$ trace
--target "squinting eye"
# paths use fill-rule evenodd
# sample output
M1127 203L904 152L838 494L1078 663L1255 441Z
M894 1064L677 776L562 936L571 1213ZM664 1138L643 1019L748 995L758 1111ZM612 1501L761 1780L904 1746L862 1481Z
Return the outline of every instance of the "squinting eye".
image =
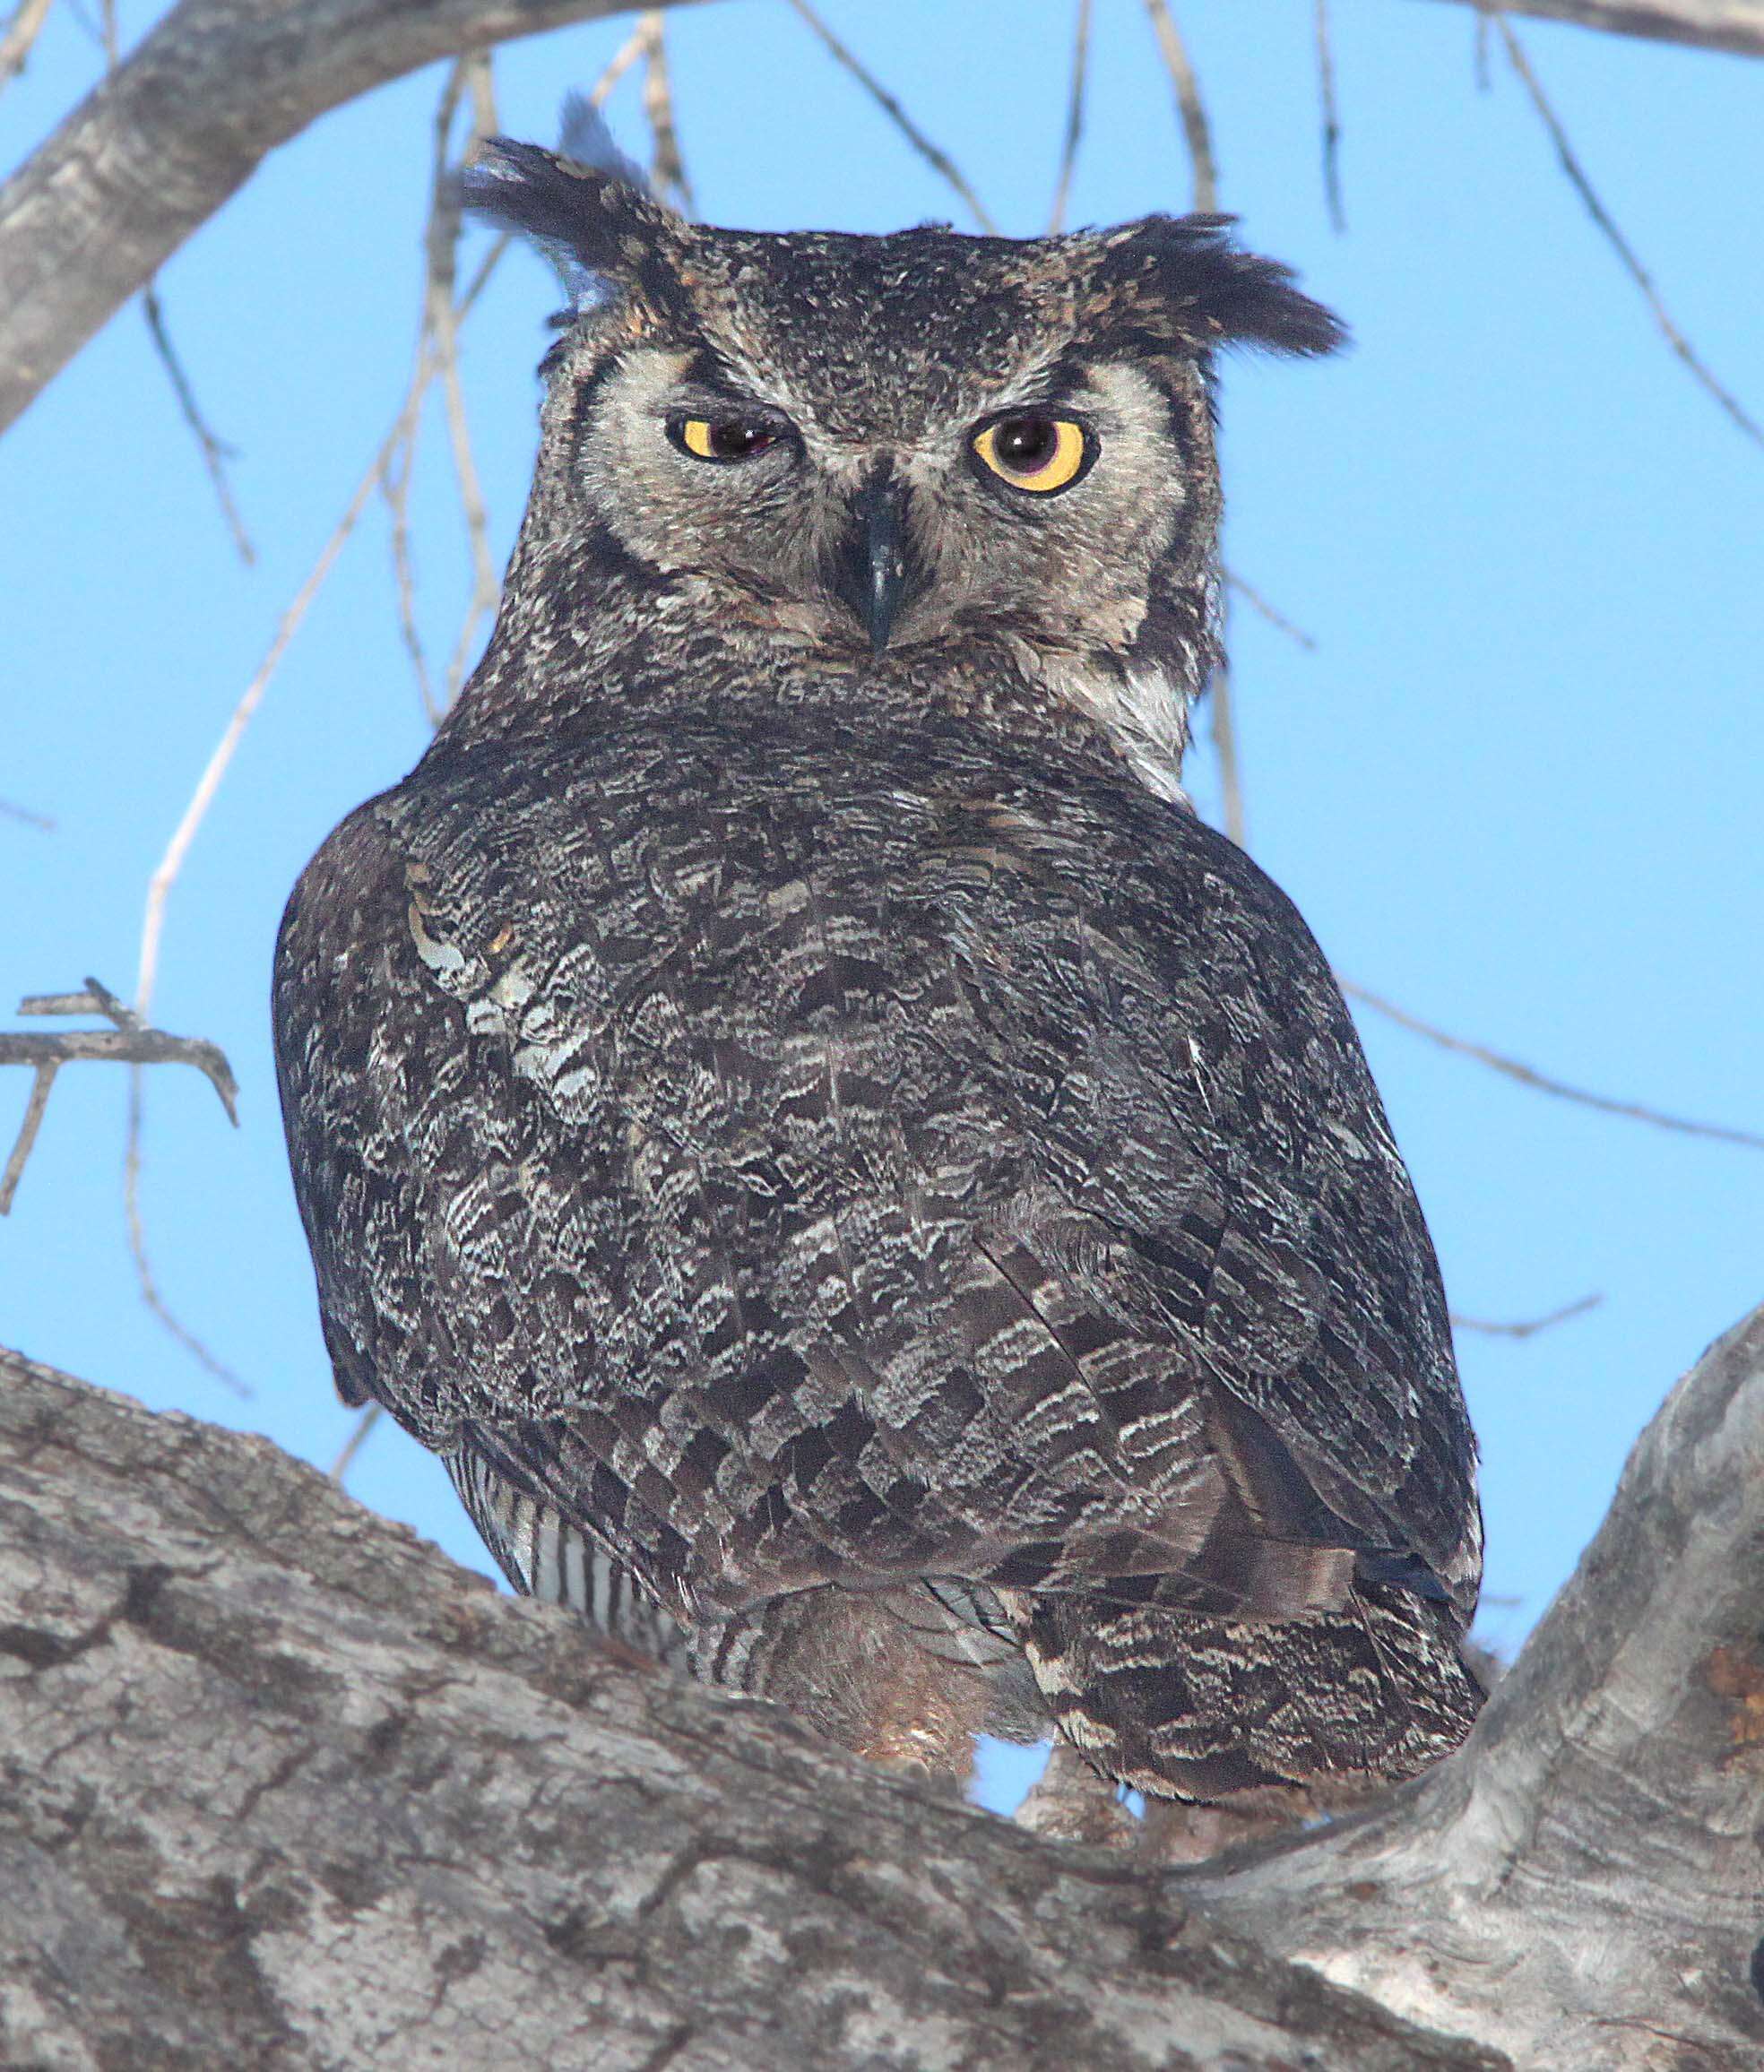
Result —
M770 427L736 417L712 419L689 418L670 422L668 430L677 445L696 458L713 462L736 462L753 456L774 444L778 434Z
M990 471L1014 488L1044 495L1063 488L1077 479L1092 456L1092 445L1082 427L1071 419L1026 413L999 419L979 431L973 439L973 451Z

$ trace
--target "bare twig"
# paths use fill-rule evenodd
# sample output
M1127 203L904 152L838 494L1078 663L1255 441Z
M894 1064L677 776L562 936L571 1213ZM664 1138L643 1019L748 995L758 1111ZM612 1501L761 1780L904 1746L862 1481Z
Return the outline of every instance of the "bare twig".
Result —
M426 238L425 326L439 370L450 442L473 570L473 584L446 675L445 704L450 707L464 678L480 618L495 610L501 591L489 543L488 516L470 435L459 369L454 292L456 248L460 227L458 190L449 153L449 134L462 89L471 93L471 118L465 146L467 156L483 134L479 123L495 118L487 56L471 53L456 63L443 95L435 128L431 205Z
M1224 573L1224 581L1229 589L1242 598L1258 615L1307 652L1314 652L1317 646L1315 638L1295 625L1269 602L1265 596L1235 573L1228 569Z
M1048 225L1049 235L1059 233L1063 228L1083 129L1089 64L1093 0L1078 0L1075 31L1068 120Z
M225 1054L210 1040L176 1036L151 1027L100 984L89 978L82 993L28 997L20 1002L19 1014L27 1016L105 1015L113 1024L108 1030L80 1030L44 1035L0 1032L0 1065L30 1066L36 1075L22 1126L0 1180L0 1215L8 1213L40 1125L56 1075L65 1063L93 1059L142 1065L181 1062L201 1070L212 1084L230 1119L237 1127L237 1083Z
M20 0L0 39L0 89L24 69L32 47L48 13L52 0Z
M787 0L791 8L819 39L835 62L849 72L878 103L912 146L963 201L984 233L998 235L998 226L956 165L916 126L897 98L886 90L833 31L806 0Z
M1600 1306L1603 1300L1603 1295L1595 1292L1541 1317L1522 1321L1492 1321L1470 1317L1454 1311L1450 1313L1450 1323L1455 1329L1516 1340L1525 1340Z
M1247 825L1236 738L1229 665L1222 659L1215 670L1207 688L1210 735L1219 766L1224 829L1229 839L1240 847L1247 847Z
M1338 234L1345 232L1346 225L1340 178L1339 154L1341 134L1328 4L1328 0L1315 0L1315 36L1322 120L1321 145L1322 174L1326 199L1331 227Z
M1218 206L1218 177L1210 125L1198 80L1183 39L1166 0L1146 0L1146 10L1172 81L1178 113L1192 168L1194 208L1201 212L1215 212Z
M143 308L151 341L169 377L181 413L195 439L223 516L241 559L247 566L255 563L255 549L242 521L227 477L226 462L237 451L215 435L203 418L187 375L170 340L156 286L151 283L143 293Z
M56 824L52 817L0 799L0 815L36 827L46 832L52 832Z
M1764 57L1764 0L1503 0L1509 12L1570 23L1590 31ZM1484 13L1493 0L1455 0Z
M349 1437L328 1472L329 1479L340 1486L343 1486L348 1472L356 1456L383 1414L383 1406L376 1402L368 1405L357 1419Z
M657 196L665 199L671 195L687 215L696 214L696 202L684 163L674 114L667 55L663 10L657 8L646 11L639 21L638 32L643 40L644 62L644 106L653 143L651 181Z
M1344 993L1402 1027L1455 1054L1468 1057L1535 1090L1599 1110L1673 1132L1764 1151L1764 1135L1674 1116L1642 1104L1619 1101L1561 1082L1491 1048L1454 1035L1417 1017L1387 999L1346 979L1337 977Z
M0 1214L8 1213L38 1134L58 1066L54 1061L37 1065L32 1087L14 1144L0 1179Z
M587 96L589 105L595 108L602 108L619 81L644 55L645 47L644 33L641 21L610 62Z
M32 1144L56 1066L76 1057L116 1058L131 1065L124 1194L128 1238L144 1303L166 1328L215 1377L240 1397L250 1398L251 1389L169 1310L159 1291L147 1257L139 1208L140 1127L144 1065L166 1062L188 1062L206 1073L237 1127L236 1083L224 1053L207 1040L170 1037L149 1027L143 1017L90 976L82 995L39 996L22 1001L20 1013L42 1014L102 1014L114 1024L109 1032L79 1032L48 1039L13 1038L13 1044L48 1043L56 1048L52 1057L39 1059L39 1075L19 1139L0 1189L0 1210L7 1207Z
M1563 169L1593 220L1611 246L1643 298L1669 347L1697 382L1750 439L1764 445L1764 428L1708 367L1667 309L1650 274L1610 214L1585 171L1510 23L1498 5L1492 8L1492 19L1512 66L1524 85L1555 147Z
M416 614L414 570L411 557L409 501L414 462L416 429L420 419L420 397L418 410L411 415L405 436L387 457L378 482L388 516L388 545L393 574L396 616L401 639L411 661L422 707L431 727L438 726L445 709L434 695L428 661Z
M197 1363L237 1396L247 1400L255 1393L235 1371L220 1360L203 1341L174 1313L161 1294L148 1255L140 1204L143 1076L139 1067L130 1072L123 1187L126 1233L143 1302L161 1325Z

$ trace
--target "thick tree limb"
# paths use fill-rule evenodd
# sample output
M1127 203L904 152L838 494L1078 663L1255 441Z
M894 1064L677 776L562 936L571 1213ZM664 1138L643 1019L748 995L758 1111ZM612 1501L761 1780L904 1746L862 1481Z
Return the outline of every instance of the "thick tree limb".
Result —
M613 2072L1151 2071L1151 2068L1483 2072L1734 2072L1759 2060L1764 2015L1747 1971L1764 1919L1757 1835L1764 1811L1764 1309L1681 1383L1637 1448L1607 1523L1457 1758L1336 1828L1179 1873L1049 1843L846 1758L774 1710L724 1700L596 1647L564 1612L505 1600L264 1442L163 1416L0 1352L0 2061L26 2068L118 2064L498 2071L514 2063Z
M0 2061L10 2067L147 2066L503 2072L519 2064L569 2072L1493 2072L1502 2059L1420 2033L1366 2000L1256 1950L1185 1904L1168 1882L1104 1854L1061 1848L844 1757L774 1710L725 1700L596 1649L566 1613L506 1600L264 1442L163 1416L0 1352Z
M137 47L0 190L0 430L12 421L70 358L247 178L266 154L327 111L433 60L572 22L615 14L630 0L180 0Z
M1479 2037L1534 2072L1734 2072L1764 2058L1764 1308L1717 1343L1672 1394L1632 1454L1605 1524L1493 1696L1464 1752L1366 1815L1301 1846L1276 1846L1228 1876L1200 1873L1187 1889L1262 1943L1367 1992L1419 2022Z

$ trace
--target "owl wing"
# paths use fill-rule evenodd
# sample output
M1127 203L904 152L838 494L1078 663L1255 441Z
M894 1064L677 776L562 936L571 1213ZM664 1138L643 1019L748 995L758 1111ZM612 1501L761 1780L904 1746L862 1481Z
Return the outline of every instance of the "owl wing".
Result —
M1342 1601L1356 1572L1466 1604L1474 1589L1473 1463L1431 1248L1339 996L1298 916L1249 861L1189 816L1096 776L981 759L954 736L862 747L711 730L616 733L564 752L497 747L437 758L343 824L296 889L277 954L278 1059L298 1196L316 1257L326 1338L346 1397L376 1396L437 1451L483 1460L625 1561L662 1603L731 1608L811 1583L938 1574L1267 1615Z

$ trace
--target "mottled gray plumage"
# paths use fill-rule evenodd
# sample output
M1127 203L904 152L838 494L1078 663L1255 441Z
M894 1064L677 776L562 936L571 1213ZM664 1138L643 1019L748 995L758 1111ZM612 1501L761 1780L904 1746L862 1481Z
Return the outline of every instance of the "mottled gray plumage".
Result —
M342 824L300 880L277 949L276 1040L291 1155L340 1389L378 1401L438 1454L510 1578L717 1682L787 1702L859 1750L960 1773L977 1728L1033 1738L1050 1716L1105 1774L1168 1795L1413 1772L1462 1738L1478 1698L1457 1650L1480 1574L1473 1455L1431 1246L1337 989L1293 906L1180 796L1184 712L1210 667L1218 504L1207 380L1221 344L1327 350L1332 320L1203 219L1018 244L923 229L877 239L692 229L608 176L504 144L474 193L606 287L551 353L539 473L497 631L481 667L415 773ZM1063 440L1084 462L1048 494L976 457Z

